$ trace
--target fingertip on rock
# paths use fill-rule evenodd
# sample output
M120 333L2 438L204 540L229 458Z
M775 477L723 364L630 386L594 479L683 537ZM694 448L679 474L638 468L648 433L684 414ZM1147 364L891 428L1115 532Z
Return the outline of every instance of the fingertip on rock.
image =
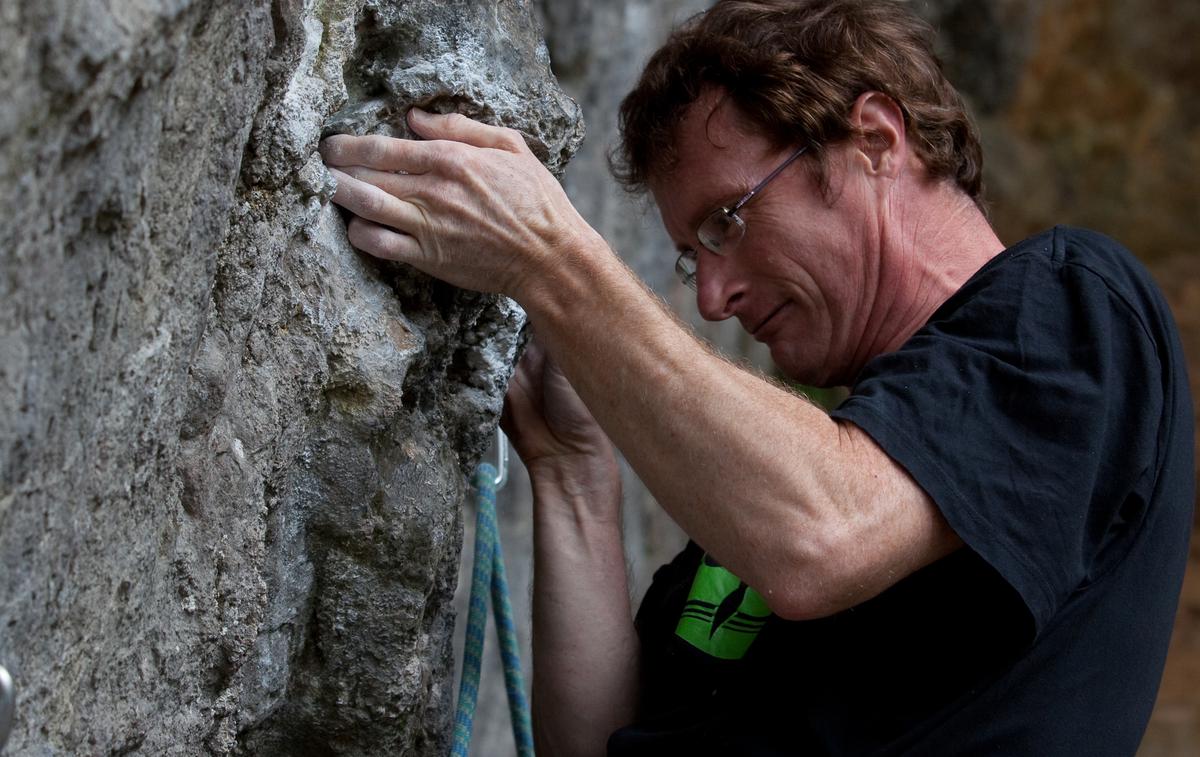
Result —
M330 136L319 141L318 146L318 153L325 162L329 163L335 151L335 144L331 141L337 138L334 136Z
M408 112L408 124L418 135L423 136L429 129L434 127L440 114L434 113L426 110L418 106L412 106Z

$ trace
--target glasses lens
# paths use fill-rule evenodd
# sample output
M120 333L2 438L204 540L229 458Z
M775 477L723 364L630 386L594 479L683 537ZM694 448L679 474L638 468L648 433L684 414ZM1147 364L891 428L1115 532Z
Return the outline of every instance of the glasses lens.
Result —
M704 220L697 231L699 241L708 249L716 254L729 254L744 235L744 224L740 217L735 214L730 214L723 208L715 211Z
M675 270L683 284L694 290L697 289L696 279L697 267L696 261L693 253L690 257L688 253L681 253L677 258L675 266Z

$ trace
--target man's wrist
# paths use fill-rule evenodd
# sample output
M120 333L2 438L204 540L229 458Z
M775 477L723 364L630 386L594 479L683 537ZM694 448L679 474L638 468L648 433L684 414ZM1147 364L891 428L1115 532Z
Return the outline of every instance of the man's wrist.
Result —
M534 491L556 495L569 500L608 498L619 500L621 487L619 469L615 457L609 454L581 455L566 457L547 457L532 461L527 466Z
M558 323L579 313L579 305L595 292L598 283L624 267L602 236L589 226L583 224L578 228L564 233L550 248L549 253L544 259L545 270L538 270L523 278L517 291L510 295L524 308L534 323Z
M579 525L620 526L621 486L619 470L615 458L610 455L604 456L579 456L575 459L544 458L530 462L528 467L535 505L535 518L549 518L564 517Z

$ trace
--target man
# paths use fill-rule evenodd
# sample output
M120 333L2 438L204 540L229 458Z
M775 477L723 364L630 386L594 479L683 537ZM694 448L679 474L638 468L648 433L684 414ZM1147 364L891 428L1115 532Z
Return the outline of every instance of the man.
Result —
M340 181L335 201L354 213L349 239L367 253L406 262L461 287L506 293L526 307L536 338L510 388L505 423L531 474L535 494L534 725L543 754L588 754L1133 754L1147 722L1162 669L1186 553L1193 495L1191 406L1178 338L1163 299L1130 254L1099 234L1059 227L1005 250L979 208L981 156L974 130L931 53L931 32L900 2L841 0L723 2L674 33L622 106L624 180L651 190L705 318L738 318L787 375L809 384L851 384L852 396L832 415L711 353L667 313L584 222L513 131L413 110L409 123L426 141L335 137L321 148ZM657 575L634 624L628 602L619 524L619 489L610 438L693 543Z

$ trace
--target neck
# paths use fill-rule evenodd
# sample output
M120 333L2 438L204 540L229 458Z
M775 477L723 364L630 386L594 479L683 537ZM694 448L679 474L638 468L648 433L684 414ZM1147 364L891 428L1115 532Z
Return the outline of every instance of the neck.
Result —
M989 260L1005 248L980 210L970 198L950 185L940 184L915 193L916 200L903 207L886 207L879 224L880 266L875 272L874 301L860 343L864 348L856 370L873 356L897 349L923 326L937 309Z

